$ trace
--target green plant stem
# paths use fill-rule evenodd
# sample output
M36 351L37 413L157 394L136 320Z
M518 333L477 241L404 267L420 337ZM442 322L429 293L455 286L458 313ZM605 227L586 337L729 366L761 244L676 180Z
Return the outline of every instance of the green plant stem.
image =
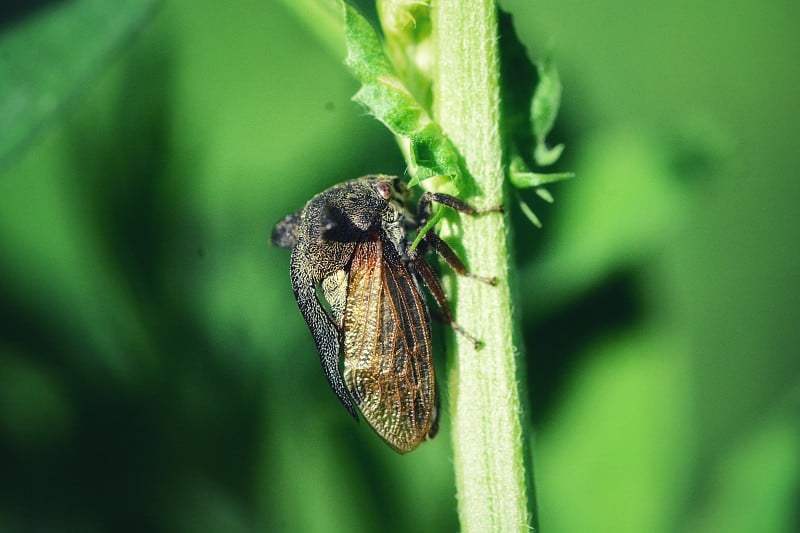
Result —
M492 286L470 279L457 280L454 287L455 314L460 325L484 343L479 351L467 340L457 335L451 345L449 387L450 409L453 427L454 462L458 495L458 506L462 532L527 531L531 529L519 391L517 383L517 354L513 340L514 326L508 276L510 270L505 216L488 214L480 217L461 216L457 225L444 224L442 234L458 231L472 271L478 274L497 276L498 285ZM482 208L502 203L504 178L500 129L498 54L496 8L494 0L438 0L433 5L438 70L434 81L436 118L462 155L472 179L465 180L462 196Z

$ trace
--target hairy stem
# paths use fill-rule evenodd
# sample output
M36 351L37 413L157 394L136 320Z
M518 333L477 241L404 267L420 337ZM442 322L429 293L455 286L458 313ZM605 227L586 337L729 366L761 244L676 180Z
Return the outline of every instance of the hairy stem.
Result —
M528 496L524 439L517 376L517 353L513 340L514 325L508 277L509 265L507 222L503 216L493 213L478 217L461 216L457 225L445 225L442 234L458 231L471 271L484 276L498 276L497 286L491 286L472 279L458 279L454 286L455 315L461 326L484 342L479 351L466 339L456 336L452 345L449 393L453 430L454 459L462 532L528 531L532 527ZM434 78L436 118L463 156L471 179L466 179L461 196L481 208L503 203L504 177L500 131L497 17L494 0L436 0L433 5L438 70Z

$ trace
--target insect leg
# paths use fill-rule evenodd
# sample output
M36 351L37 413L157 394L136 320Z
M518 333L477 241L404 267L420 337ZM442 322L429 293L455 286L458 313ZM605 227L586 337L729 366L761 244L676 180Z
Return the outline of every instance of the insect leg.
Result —
M485 209L477 209L466 203L452 196L440 193L425 192L420 199L418 207L418 214L419 226L421 227L430 219L432 202L436 202L447 206L457 211L472 215L478 215L489 212L502 212L502 206L496 206ZM496 277L485 277L470 273L457 255L449 245L439 237L435 230L430 230L423 236L423 241L439 253L457 274L475 279L491 285L496 284Z
M290 269L291 280L292 286L298 306L312 334L319 354L324 373L330 385L339 399L355 420L358 420L354 404L345 386L339 370L340 350L341 343L339 331L331 318L325 310L318 298L313 280L309 279L293 253Z
M435 273L427 262L421 256L415 255L411 260L416 270L422 278L440 309L442 313L444 320L449 323L452 328L467 339L474 345L476 349L480 348L481 342L455 322L452 312L443 290Z
M453 196L442 193L428 192L422 193L418 206L418 217L422 226L430 218L432 202L436 202L449 207L459 212L471 215L478 215L490 212L503 212L502 205L482 209L478 209Z
M487 277L474 274L468 271L463 263L452 248L432 230L427 233L423 239L437 252L441 255L452 269L458 274L463 276L472 278L490 285L495 285L497 281L496 277Z

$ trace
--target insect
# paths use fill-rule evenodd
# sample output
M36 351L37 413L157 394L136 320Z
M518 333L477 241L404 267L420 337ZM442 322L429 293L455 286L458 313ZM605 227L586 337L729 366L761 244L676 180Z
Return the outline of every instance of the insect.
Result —
M315 341L325 375L336 395L357 421L356 406L376 433L400 454L412 451L427 438L433 438L438 430L439 401L432 357L428 307L422 287L426 286L441 310L444 320L477 345L477 341L456 324L436 274L423 257L425 252L432 249L440 254L457 273L493 284L495 280L470 274L452 249L433 230L426 233L416 250L410 251L408 231L422 227L432 215L432 201L475 216L488 211L501 211L501 206L480 211L450 195L425 192L419 201L416 221L404 204L409 192L399 178L383 175L370 175L336 185L315 196L299 211L289 215L275 225L271 238L272 245L291 249L290 276L295 299ZM340 374L339 363L343 356L345 370Z

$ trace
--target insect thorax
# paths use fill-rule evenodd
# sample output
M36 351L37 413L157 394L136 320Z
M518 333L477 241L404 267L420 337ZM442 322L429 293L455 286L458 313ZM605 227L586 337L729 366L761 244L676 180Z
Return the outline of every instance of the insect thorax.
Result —
M407 231L411 221L407 211L401 204L392 202L389 207L384 213L382 217L382 229L389 242L393 245L399 256L405 260L408 258L408 236Z

